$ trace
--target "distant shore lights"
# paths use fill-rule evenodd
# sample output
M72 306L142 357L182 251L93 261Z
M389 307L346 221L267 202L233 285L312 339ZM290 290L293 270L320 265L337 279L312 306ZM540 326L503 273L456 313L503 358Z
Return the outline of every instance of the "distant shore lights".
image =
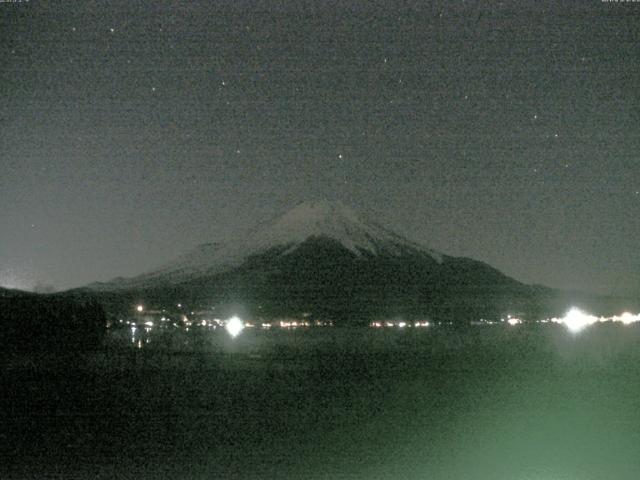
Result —
M576 308L572 308L565 316L562 320L562 323L572 332L576 333L580 331L586 327L598 321L596 317L586 314L580 310Z
M513 317L510 315L508 315L507 323L511 326L519 325L519 324L523 323L521 319L514 317Z
M628 312L623 313L619 316L607 317L597 317L583 312L577 308L574 307L569 310L563 318L555 318L551 319L552 322L564 324L567 329L573 333L577 333L589 326L595 323L602 322L619 322L628 325L640 321L640 314L635 315Z
M238 316L234 316L227 320L225 327L227 331L232 338L236 337L244 330L245 326L242 320Z

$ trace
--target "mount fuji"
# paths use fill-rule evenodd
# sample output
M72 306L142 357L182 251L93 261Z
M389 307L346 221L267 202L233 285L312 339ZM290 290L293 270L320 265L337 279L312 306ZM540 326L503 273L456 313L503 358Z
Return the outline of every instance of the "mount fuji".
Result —
M206 243L183 255L153 271L128 279L119 278L105 284L92 284L95 289L117 289L154 287L159 283L178 283L192 279L198 276L221 273L242 265L248 260L264 254L277 252L280 258L292 254L308 242L323 239L331 242L352 255L354 259L381 256L400 257L413 254L442 264L444 256L437 252L410 241L388 230L365 218L340 202L319 201L302 203L280 216L255 228L241 241L226 243Z
M336 320L357 319L361 320L392 316L415 317L494 317L525 301L532 289L484 263L466 258L448 256L396 234L339 202L319 201L301 203L289 211L256 227L240 241L204 244L153 271L131 278L120 278L104 283L94 283L87 288L100 295L130 301L141 299L158 304L180 301L194 305L217 305L230 308L241 307L252 314L268 317L302 314Z

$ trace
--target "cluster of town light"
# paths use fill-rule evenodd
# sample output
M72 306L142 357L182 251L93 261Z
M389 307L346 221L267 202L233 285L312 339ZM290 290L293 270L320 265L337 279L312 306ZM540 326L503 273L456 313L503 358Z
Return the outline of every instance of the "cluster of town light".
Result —
M597 323L608 322L618 322L627 325L640 321L640 314L633 314L626 312L618 316L604 317L599 317L588 314L573 306L563 317L559 318L556 317L543 320L535 323L555 323L563 325L572 333L577 333L589 326ZM521 319L509 316L506 322L510 325L514 326L523 323Z
M610 317L597 317L584 312L575 307L570 309L564 317L558 318L552 318L530 322L533 323L555 323L563 325L572 333L576 333L595 323L608 322L618 322L627 325L640 321L640 314L635 315L628 312ZM426 327L430 326L430 322L418 322L392 321L381 322L378 321L369 323L372 328L384 328ZM471 325L496 325L507 324L511 326L519 325L526 322L520 318L514 317L508 314L507 318L503 318L498 321L483 320L471 322ZM442 323L437 322L438 326Z
M570 332L576 333L593 324L603 322L617 322L627 325L640 321L640 314L633 314L626 312L618 316L604 317L597 317L584 312L574 307L569 310L564 317L541 320L534 323L555 323L564 325ZM233 339L237 337L245 328L254 327L252 323L242 321L238 316L234 316L225 321L219 321ZM369 323L372 328L395 327L399 328L412 327L428 327L432 324L427 321L421 321L409 322L400 320L401 321L376 321ZM284 328L306 327L311 326L311 322L305 320L303 321L288 320L274 323L275 325ZM472 322L472 324L492 324L505 322L511 326L522 324L524 320L508 315L506 319L502 319L498 322L494 322L483 320L479 322ZM332 322L324 322L316 321L312 324L319 326L332 326ZM135 306L136 313L141 313L146 310L142 304ZM261 323L262 329L268 329L272 327L272 323ZM154 325L150 320L144 323L148 329ZM210 326L210 321L202 320L202 326ZM169 320L162 317L162 321ZM182 319L187 320L184 314ZM188 326L191 322L185 322Z
M417 321L413 322L403 321L387 321L383 322L379 321L370 322L370 326L374 328L385 328L383 327L389 328L396 327L400 328L413 327L417 328L430 326L430 322L426 321Z
M640 322L640 314L635 315L628 312L626 312L619 316L605 317L597 317L583 312L577 308L572 308L563 318L554 318L547 320L550 322L563 324L570 332L576 333L593 324L603 322L618 322L627 325L637 322Z

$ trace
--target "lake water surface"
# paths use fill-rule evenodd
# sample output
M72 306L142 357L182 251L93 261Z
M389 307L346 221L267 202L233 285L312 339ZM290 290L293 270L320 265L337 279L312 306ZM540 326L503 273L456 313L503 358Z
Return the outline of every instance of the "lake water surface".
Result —
M392 330L324 328L289 331L247 330L233 340L221 330L173 334L148 332L132 339L127 329L111 333L103 349L94 353L64 357L12 358L3 363L0 427L0 478L19 479L48 478L164 478L187 479L235 478L372 479L483 479L491 480L636 479L640 477L640 327L602 324L574 335L557 325L473 327L462 331L439 327L417 330Z

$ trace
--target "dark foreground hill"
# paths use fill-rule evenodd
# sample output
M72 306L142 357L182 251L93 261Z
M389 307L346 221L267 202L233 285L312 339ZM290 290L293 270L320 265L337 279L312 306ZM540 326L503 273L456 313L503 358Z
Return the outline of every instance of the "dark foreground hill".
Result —
M99 345L105 330L106 318L102 307L95 299L78 297L74 298L63 294L52 294L44 295L12 290L0 289L0 347L3 352L66 351L76 351L94 348Z

